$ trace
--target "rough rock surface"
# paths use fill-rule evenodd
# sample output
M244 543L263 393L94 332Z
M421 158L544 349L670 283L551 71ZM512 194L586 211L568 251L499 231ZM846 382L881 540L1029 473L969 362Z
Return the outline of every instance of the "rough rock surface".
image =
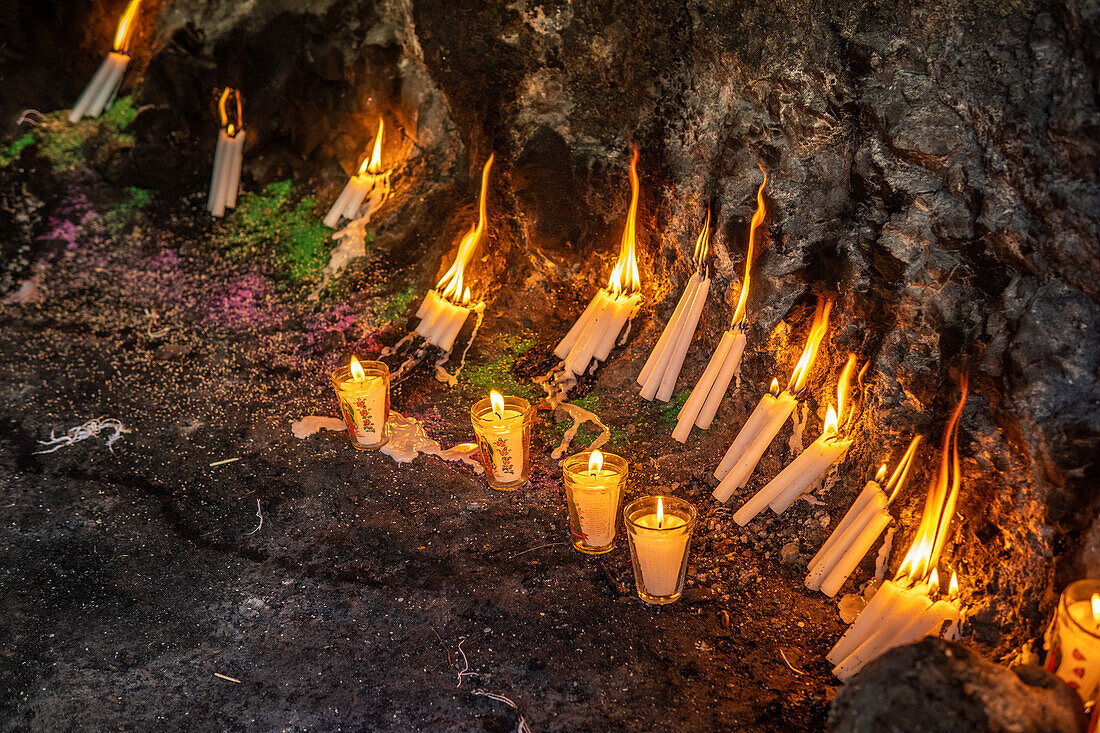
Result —
M1056 677L1037 667L1023 667L1010 670L991 662L962 646L937 639L929 639L919 643L898 648L880 657L844 686L834 701L829 716L830 729L839 733L870 733L880 731L899 733L932 733L936 731L986 731L990 733L1076 733L1084 728L1084 718L1079 697L1070 687Z

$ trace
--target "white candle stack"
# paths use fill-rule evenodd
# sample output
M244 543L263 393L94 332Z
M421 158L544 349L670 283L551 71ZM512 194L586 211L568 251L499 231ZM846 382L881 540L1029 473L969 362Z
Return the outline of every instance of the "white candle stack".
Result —
M709 428L731 382L736 376L739 382L740 365L747 342L746 310L756 231L763 222L766 212L762 192L767 181L767 176L761 166L764 179L757 191L757 207L751 222L745 265L745 273L737 306L734 313L731 328L724 333L705 370L678 414L677 423L672 433L673 438L683 444L688 439L693 424L704 430Z
M875 479L869 481L836 528L810 562L805 585L812 590L818 590L833 598L892 519L888 508L903 486L921 437L916 435L884 488L880 483L886 472L886 465L881 466Z
M390 171L381 171L381 153L384 124L380 116L378 132L376 136L371 156L363 161L356 175L351 177L323 220L324 225L335 229L341 217L351 220L364 219L368 221L389 196L390 190ZM359 215L362 208L363 214Z
M606 360L624 326L634 317L641 305L640 281L635 254L635 235L639 186L637 172L638 152L635 148L630 165L630 178L632 193L627 221L621 241L619 257L610 277L608 287L600 289L577 321L555 348L555 355L562 360L567 371L580 377L594 360L598 363Z
M129 52L133 29L133 21L142 0L130 0L119 22L114 41L113 49L104 60L99 68L74 105L68 118L71 123L79 122L83 117L97 117L111 105L122 82L130 57Z
M768 505L776 514L782 513L803 493L845 455L853 441L846 436L855 410L848 409L848 419L841 430L841 421L845 416L845 404L848 399L852 376L856 363L854 354L850 356L838 382L837 410L829 406L822 435L802 452L762 489L745 503L734 515L735 521L742 526L746 524Z
M238 90L227 87L221 96L218 105L221 122L216 148L207 207L211 214L216 217L224 216L226 209L235 209L242 167L245 136L241 98ZM228 101L231 96L234 100L235 119L230 120Z
M827 299L823 304L819 302L804 350L793 372L787 389L780 393L777 379L773 379L770 394L765 394L746 422L729 448L714 473L721 482L712 494L720 503L728 500L734 491L746 485L761 457L797 404L796 394L801 392L821 342L827 330L832 301Z
M710 214L708 210L703 228L698 237L693 258L696 267L673 313L641 371L637 381L642 388L640 394L646 400L658 399L667 402L673 391L708 295L711 281L705 272L705 264L708 248L710 229Z
M469 288L463 285L465 267L472 258L485 231L487 219L487 187L494 155L490 155L482 171L478 221L460 241L455 260L439 281L435 289L430 290L415 315L420 319L415 331L431 343L446 352L450 351L468 316L475 309L470 304L471 297Z
M834 666L833 672L839 679L847 680L869 662L893 647L914 642L932 633L939 634L947 622L956 622L961 618L956 598L958 587L957 577L953 572L948 597L935 602L930 599L938 590L938 565L953 515L961 483L961 475L957 446L958 423L967 395L967 380L964 374L961 383L961 399L950 417L944 433L939 473L930 487L917 533L894 579L883 584L860 615L826 657Z

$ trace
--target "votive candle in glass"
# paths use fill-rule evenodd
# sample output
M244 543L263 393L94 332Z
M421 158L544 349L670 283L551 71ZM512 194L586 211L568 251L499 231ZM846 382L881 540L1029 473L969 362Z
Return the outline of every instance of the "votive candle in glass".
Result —
M1096 696L1100 685L1100 580L1084 579L1070 584L1062 593L1053 619L1046 632L1044 646L1047 651L1046 669L1054 673L1076 690L1084 701L1090 701Z
M568 506L571 536L574 547L580 552L590 554L603 554L610 551L614 545L620 500L628 471L626 460L614 454L597 451L585 451L566 458L563 468L563 474Z
M648 496L633 501L623 511L630 547L638 595L645 602L656 605L671 603L679 598L683 589L691 535L697 519L697 511L692 504L679 498L664 496Z
M471 409L472 422L488 482L494 489L513 490L527 482L529 469L529 450L531 430L536 412L527 400L512 396L504 396L494 390L489 397L479 401Z
M353 356L349 365L336 369L332 375L332 383L353 445L356 449L365 450L378 449L388 441L386 429L390 403L389 399L390 377L388 366L380 361L359 361Z

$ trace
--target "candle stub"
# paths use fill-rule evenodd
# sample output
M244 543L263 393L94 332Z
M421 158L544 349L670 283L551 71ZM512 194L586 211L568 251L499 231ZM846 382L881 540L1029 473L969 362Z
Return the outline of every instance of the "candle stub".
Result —
M389 414L389 371L386 363L375 361L358 361L354 356L349 365L338 369L332 375L333 385L353 446L363 450L377 449L387 442L386 426Z

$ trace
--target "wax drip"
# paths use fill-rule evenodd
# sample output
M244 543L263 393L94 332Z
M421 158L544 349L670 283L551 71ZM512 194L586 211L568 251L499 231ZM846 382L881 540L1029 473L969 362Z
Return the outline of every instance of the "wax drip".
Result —
M384 347L379 355L382 357L388 356L395 353L405 344L411 341L416 336L415 332L409 332L392 347Z
M887 532L876 558L875 571L875 579L880 582L883 580L888 566L891 553L893 540L897 528L891 527Z
M309 300L316 300L332 279L353 260L366 255L366 228L372 216L390 196L390 175L387 171L384 175L375 176L371 189L366 197L364 213L333 234L332 238L340 243L332 251L329 262L322 271L322 281L309 296Z
M452 376L441 366L449 360L451 352L445 352L435 364L435 375L438 380L453 387L457 385L457 378L464 367L468 352L484 320L485 302L481 301L471 309L477 314L476 322L470 337L462 353L459 365Z
M789 448L793 457L798 455L804 450L803 439L804 430L808 421L809 411L809 405L803 402L802 407L802 415L800 420L798 414L798 406L792 411L791 418L793 429L792 434L788 442Z
M594 413L571 403L567 402L568 392L576 383L576 377L563 367L565 362L561 362L546 374L532 381L537 384L548 394L541 405L556 411L560 409L573 418L574 422L566 431L559 446L552 451L551 457L557 461L565 454L582 424L590 421L600 428L601 432L587 448L591 450L600 449L610 438L610 430Z

